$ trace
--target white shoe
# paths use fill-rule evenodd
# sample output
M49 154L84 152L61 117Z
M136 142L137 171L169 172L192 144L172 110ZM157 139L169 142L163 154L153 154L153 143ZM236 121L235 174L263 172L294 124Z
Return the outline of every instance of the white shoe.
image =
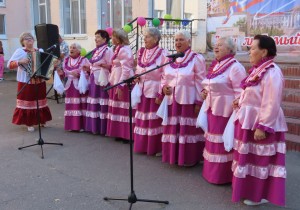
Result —
M156 153L155 156L157 157L161 157L162 155L162 153L160 152L158 153Z
M268 200L264 199L260 199L262 200L259 202L254 202L250 200L244 200L244 204L248 205L249 206L253 206L260 205L266 203L268 203Z
M34 132L35 128L34 130L34 127L27 127L29 132Z

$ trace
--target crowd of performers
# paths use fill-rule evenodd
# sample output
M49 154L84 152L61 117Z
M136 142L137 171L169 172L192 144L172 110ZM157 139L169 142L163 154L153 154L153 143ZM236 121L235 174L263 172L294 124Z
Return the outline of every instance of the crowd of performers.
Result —
M208 182L214 184L232 183L232 201L237 202L243 199L246 205L257 205L268 202L281 206L285 206L285 181L286 177L285 158L286 151L284 134L287 130L284 114L280 106L284 81L281 69L273 62L276 55L276 44L270 36L256 35L249 52L249 57L252 67L247 75L244 67L235 58L236 46L230 37L223 37L218 40L214 48L215 59L207 71L205 58L191 49L191 36L189 32L180 29L175 35L175 48L178 53L183 52L185 57L179 57L173 62L167 57L168 51L159 46L161 35L158 29L149 27L144 30L144 46L138 50L135 61L129 44L128 35L121 29L112 32L112 47L108 46L110 38L106 30L97 30L95 34L96 47L92 52L92 58L88 59L80 55L81 47L77 42L70 45L70 54L63 59L61 67L56 70L65 80L65 131L83 131L115 138L115 140L127 143L130 137L129 126L129 104L128 87L124 84L111 89L107 92L104 88L118 83L134 75L139 74L169 62L169 64L135 79L135 84L141 88L141 100L133 110L134 152L150 155L162 156L162 162L189 167L203 162L203 178ZM38 85L38 95L40 111L40 121L43 125L52 118L46 100L46 83L40 79L33 79L17 97L17 103L12 122L17 125L25 124L30 132L33 128L37 124L34 86ZM29 63L28 54L38 50L33 47L34 39L30 33L23 33L20 38L22 48L17 49L7 64L10 69L18 68L17 77L19 91L29 79L29 74L24 70L24 65ZM225 150L222 135L233 112L235 112L233 149L229 151ZM207 115L207 132L196 126L196 121L202 104ZM89 87L87 93L80 93L78 86L80 77L86 77ZM167 110L163 119L157 116L157 110L165 103Z

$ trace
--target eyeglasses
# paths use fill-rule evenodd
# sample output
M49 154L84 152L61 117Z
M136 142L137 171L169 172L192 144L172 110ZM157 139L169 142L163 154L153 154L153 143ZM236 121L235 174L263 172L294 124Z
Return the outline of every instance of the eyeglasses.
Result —
M26 37L22 40L31 41L34 39L31 37Z

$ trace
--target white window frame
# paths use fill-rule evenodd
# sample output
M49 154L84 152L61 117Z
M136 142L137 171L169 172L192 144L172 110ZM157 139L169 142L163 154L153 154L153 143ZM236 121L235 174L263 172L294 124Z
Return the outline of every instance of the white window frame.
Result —
M101 3L102 0L99 0L97 1L98 5L98 24L99 28L105 28L108 26L104 26L100 25L102 24L102 14L101 16L102 12ZM121 19L122 17L121 21L122 25L126 24L127 23L125 19L125 4L124 0L122 0L121 3ZM114 0L110 0L110 15L109 20L110 18L110 23L112 24L114 23L113 6ZM131 1L131 6L133 2L133 0L129 0ZM116 27L112 25L111 25L110 27Z
M6 5L6 0L0 0L0 7L5 7Z
M85 38L86 36L86 27L85 29L81 28L83 27L81 21L81 1L85 1L85 6L86 6L87 0L63 0L62 2L63 10L62 14L63 20L66 15L66 12L64 12L65 1L69 1L70 7L70 11L69 15L70 21L70 32L67 32L66 29L62 30L64 31L65 38L68 37L74 37L75 34L75 36L81 38L79 37ZM74 33L73 31L72 16L72 4L73 2L77 2L78 4L78 13L79 27L79 31L78 33ZM65 28L65 24L67 23L63 22L64 28ZM86 12L86 7L85 9L85 17L87 13ZM82 31L85 30L85 32Z
M6 15L4 14L0 14L2 17L3 15L3 22L4 34L0 34L1 37L5 36L6 38Z
M181 17L179 18L183 19L184 18L185 10L184 6L185 4L185 0L181 0L180 3L181 10L180 11L180 15ZM168 5L168 1L166 0L165 1L165 6L166 10L155 10L160 12L157 13L161 13L162 16L160 17L163 18L163 17L162 13L163 15L165 11L165 14L169 14L167 12ZM151 4L152 8L152 16L154 13L154 2ZM176 18L178 17L171 17L175 19Z
M40 7L44 5L45 7L45 16L46 22L44 23L48 23L51 21L47 19L51 17L48 16L48 6L49 8L48 2L50 3L49 1L45 0L45 2L43 3L40 2L40 0L38 0L38 11L39 23L43 23L41 21L41 11Z
M45 0L45 2L43 3L40 2L40 0L31 0L32 4L31 2L32 20L33 25L40 24L42 24L47 23L45 24L51 23L50 0ZM41 19L41 11L40 7L43 6L45 6L45 22L42 22Z

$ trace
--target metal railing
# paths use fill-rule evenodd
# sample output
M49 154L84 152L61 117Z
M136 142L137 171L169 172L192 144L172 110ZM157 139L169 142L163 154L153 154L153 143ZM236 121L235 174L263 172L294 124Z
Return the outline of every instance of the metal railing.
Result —
M160 29L161 35L160 46L163 48L167 49L170 53L174 53L176 51L175 49L175 45L174 36L177 31L183 29L191 32L191 38L192 36L193 23L195 20L200 21L203 19L184 20L180 19L159 19L163 21L162 25L158 26L159 31ZM144 42L143 40L144 36L143 32L146 27L151 27L153 26L152 21L154 18L145 18L146 22L145 26L141 26L137 24L137 18L127 24L132 26L132 31L128 34L131 48L135 56L136 54L138 49L144 46Z

